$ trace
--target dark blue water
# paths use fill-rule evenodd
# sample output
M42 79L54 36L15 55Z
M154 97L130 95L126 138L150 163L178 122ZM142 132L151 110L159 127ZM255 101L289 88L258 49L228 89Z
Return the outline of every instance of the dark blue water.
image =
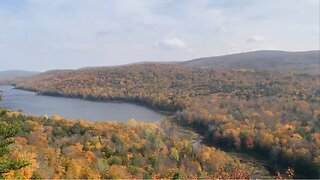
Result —
M4 107L13 111L21 110L27 114L32 115L46 115L50 116L54 115L58 115L65 118L76 119L84 119L90 121L126 121L131 118L147 122L156 122L162 120L165 116L157 112L142 106L127 103L107 102L96 102L90 101L71 98L57 97L45 96L41 95L37 95L33 92L15 89L11 86L4 85L0 85L0 91L2 91L2 101L0 101L0 107Z

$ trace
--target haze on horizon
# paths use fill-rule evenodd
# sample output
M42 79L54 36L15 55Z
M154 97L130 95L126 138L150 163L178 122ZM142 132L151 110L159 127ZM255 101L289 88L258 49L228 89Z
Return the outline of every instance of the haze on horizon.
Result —
M270 0L266 1L258 0L184 0L180 1L164 0L133 0L129 2L124 0L0 0L0 7L0 64L0 70L21 69L25 70L42 71L52 69L75 68L94 66L104 66L125 64L143 61L166 61L187 60L199 57L213 56L247 51L268 49L293 51L312 50L319 50L319 0Z

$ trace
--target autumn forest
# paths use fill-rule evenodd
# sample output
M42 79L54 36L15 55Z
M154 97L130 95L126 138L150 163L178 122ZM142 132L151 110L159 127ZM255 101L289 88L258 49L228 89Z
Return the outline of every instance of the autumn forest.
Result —
M282 180L305 179L320 179L320 0L138 0L0 0L0 180L63 179L95 179L198 180L273 179Z
M76 70L67 70L51 71L29 77L13 79L9 82L17 88L31 90L43 95L71 97L99 101L124 101L143 105L168 114L167 118L158 123L147 123L131 119L127 123L105 122L93 122L69 120L58 116L30 116L20 112L12 112L5 109L1 110L0 136L1 140L1 163L0 170L2 178L31 178L100 179L121 179L141 178L150 179L167 178L172 179L193 178L248 179L254 176L268 178L294 178L292 177L316 178L320 176L320 106L319 75L313 74L286 72L257 71L243 68L233 69L217 69L159 64L142 64L114 67L88 68ZM264 174L252 163L237 157L240 154L255 158L254 162L259 160L269 171ZM14 126L20 130L9 132ZM195 138L196 135L203 138Z

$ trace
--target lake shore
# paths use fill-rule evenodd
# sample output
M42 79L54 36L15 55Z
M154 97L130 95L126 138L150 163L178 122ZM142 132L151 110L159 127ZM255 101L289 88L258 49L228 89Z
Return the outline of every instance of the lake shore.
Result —
M33 92L38 94L39 95L55 97L61 97L77 99L85 100L95 102L102 102L121 103L128 103L146 107L147 108L151 109L161 114L168 116L174 115L177 111L181 111L178 109L177 109L173 111L168 108L158 107L160 106L150 105L152 104L142 100L140 100L137 98L116 98L96 97L91 96L73 95L67 95L56 92L39 92L35 89L20 87L13 85L9 85L11 86L15 89L16 89Z
M15 111L23 110L26 113L32 115L42 115L46 114L50 116L55 115L60 115L60 116L72 119L82 119L104 121L102 120L123 121L134 118L133 119L149 122L158 122L169 115L165 112L160 112L138 104L121 101L96 101L72 97L58 96L53 96L38 94L34 91L28 91L10 86L1 86L4 96L3 101L0 102L1 106L9 109Z

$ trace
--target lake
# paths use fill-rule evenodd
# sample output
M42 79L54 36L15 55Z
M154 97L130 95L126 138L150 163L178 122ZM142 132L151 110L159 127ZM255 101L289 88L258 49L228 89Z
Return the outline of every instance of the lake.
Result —
M2 91L2 101L0 101L0 107L4 107L10 110L15 111L21 110L25 113L29 115L47 115L49 116L58 115L65 118L72 119L82 119L90 121L118 121L122 122L126 121L131 118L147 122L155 122L160 121L166 116L151 109L139 105L127 103L119 102L100 102L77 99L73 98L57 97L38 95L34 92L17 89L15 89L11 86L7 85L0 85L0 91Z

